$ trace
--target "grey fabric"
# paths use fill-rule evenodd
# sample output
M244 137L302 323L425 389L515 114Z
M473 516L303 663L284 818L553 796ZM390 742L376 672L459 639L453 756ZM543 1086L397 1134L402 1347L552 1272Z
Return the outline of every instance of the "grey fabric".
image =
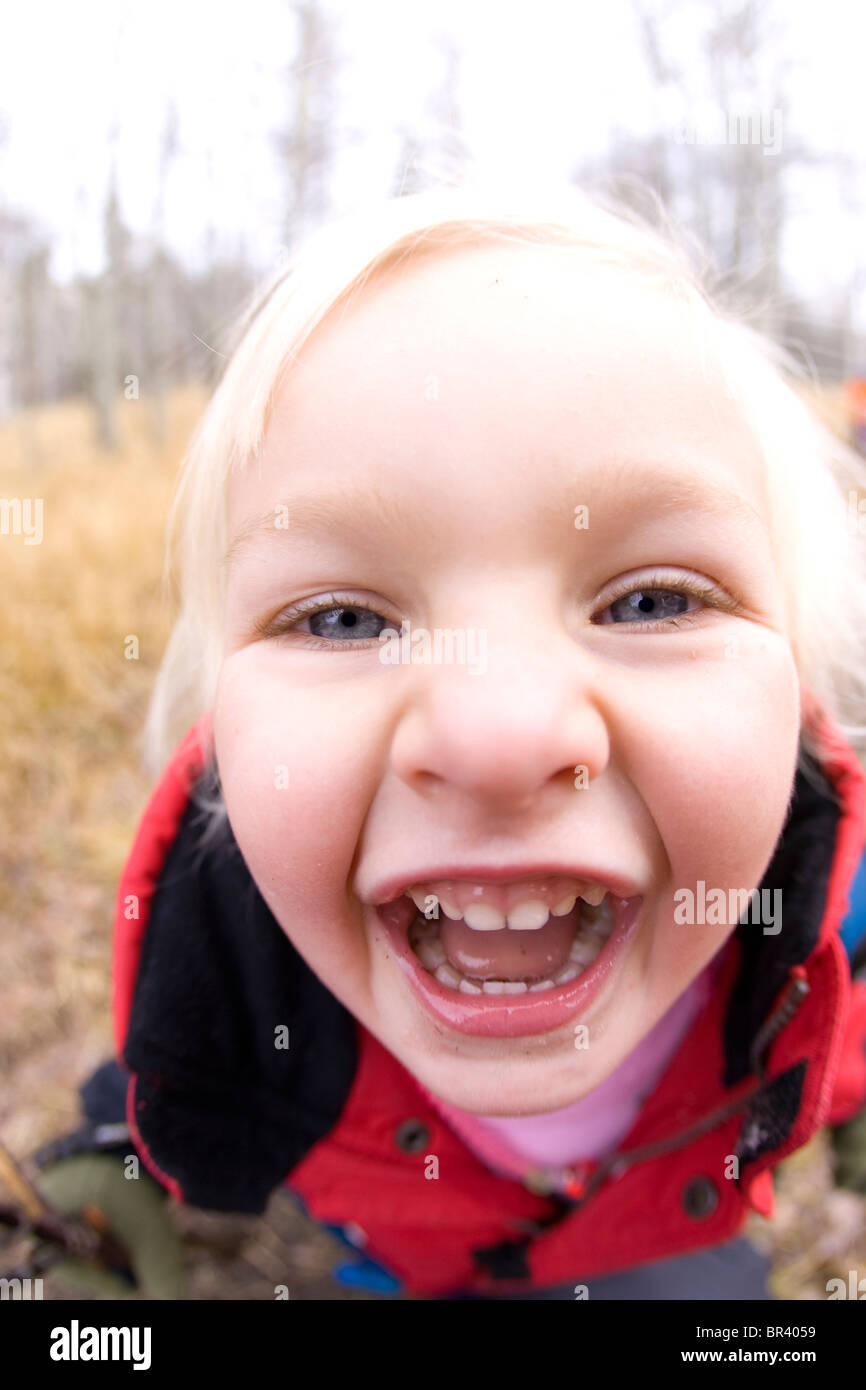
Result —
M720 1246L634 1268L621 1273L582 1279L578 1277L567 1284L519 1293L502 1293L490 1295L458 1294L447 1296L450 1300L500 1301L551 1300L575 1301L577 1288L588 1301L613 1300L663 1300L667 1301L706 1300L772 1300L766 1281L771 1267L769 1260L743 1237ZM581 1286L586 1286L587 1294L583 1294Z

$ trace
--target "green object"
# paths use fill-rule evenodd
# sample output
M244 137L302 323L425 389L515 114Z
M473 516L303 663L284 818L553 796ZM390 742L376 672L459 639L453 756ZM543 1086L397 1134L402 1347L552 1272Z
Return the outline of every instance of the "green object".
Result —
M125 1176L127 1161L123 1155L83 1154L66 1158L41 1170L36 1183L47 1200L66 1213L78 1212L91 1203L104 1214L113 1234L127 1249L137 1288L107 1269L72 1257L53 1264L49 1273L62 1282L90 1290L108 1299L148 1298L166 1300L184 1299L184 1254L182 1241L169 1220L166 1194L137 1161L138 1177Z
M837 1185L866 1195L866 1108L849 1122L831 1129L831 1137L835 1158L835 1181Z

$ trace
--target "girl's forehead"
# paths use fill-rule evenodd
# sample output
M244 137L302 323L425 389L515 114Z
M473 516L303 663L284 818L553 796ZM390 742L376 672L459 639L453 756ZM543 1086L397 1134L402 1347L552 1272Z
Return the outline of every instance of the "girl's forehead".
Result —
M763 482L756 442L725 381L710 312L664 286L611 266L593 263L580 248L496 244L427 254L381 274L332 310L295 355L277 393L256 470L263 491L285 489L300 475L319 478L324 488L365 474L380 487L414 486L433 477L460 488L467 501L495 485L507 489L578 486L588 472L598 485L598 465L610 459L653 475L660 467L733 485L756 508L764 507ZM247 510L249 478L233 489L235 509Z
M435 430L435 418L459 412L461 419L486 419L494 412L511 427L530 410L549 418L566 410L578 428L613 411L624 426L623 405L635 416L655 416L654 402L661 402L670 427L693 428L697 419L729 429L741 416L726 384L716 341L717 323L705 305L662 284L590 258L584 248L499 244L467 246L423 255L378 275L329 312L294 356L279 401L295 421L323 409L388 420L393 429L401 416L416 429L419 415Z
M621 352L631 339L641 344L661 338L680 348L681 367L713 371L712 320L704 306L686 301L683 292L602 260L594 260L584 247L514 244L467 245L417 256L376 274L330 312L299 352L299 361L312 369L321 358L348 357L365 343L364 360L397 362L414 353L472 351L483 343L489 355L545 356L545 349L575 356Z

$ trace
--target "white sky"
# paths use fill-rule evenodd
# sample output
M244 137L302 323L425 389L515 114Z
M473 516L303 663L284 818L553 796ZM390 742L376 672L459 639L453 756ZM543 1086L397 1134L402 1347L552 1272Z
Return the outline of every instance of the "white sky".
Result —
M287 121L285 70L293 60L295 23L285 0L253 0L219 7L205 0L75 0L33 0L13 8L8 0L0 22L0 206L35 214L53 238L55 274L97 269L101 261L100 213L113 150L124 219L140 232L153 226L160 141L168 102L178 107L179 147L166 193L165 236L189 263L200 261L210 221L224 250L240 245L264 269L279 255L283 195L270 133ZM671 130L684 109L652 88L645 70L629 0L439 0L432 6L408 0L323 0L327 13L338 19L340 126L355 135L342 154L335 182L337 211L392 188L400 125L423 126L427 100L441 70L435 35L450 32L460 48L462 130L480 171L565 181L582 158L602 155L612 126L644 133L656 121ZM839 216L841 191L855 203L866 191L863 140L866 10L848 0L793 0L781 7L789 34L783 45L792 62L788 85L792 109L783 134L827 156L849 151L858 169L843 185L836 173L798 179L787 244L791 268L808 292L845 284L862 256L862 218ZM694 92L696 67L690 59L703 7L694 3L670 32ZM743 108L758 108L765 93L743 92ZM666 0L649 0L654 13L668 12Z

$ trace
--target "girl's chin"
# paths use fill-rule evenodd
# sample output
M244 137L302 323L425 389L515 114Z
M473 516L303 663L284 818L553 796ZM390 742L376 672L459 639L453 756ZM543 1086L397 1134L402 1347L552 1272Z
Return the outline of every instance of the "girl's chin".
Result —
M389 1049L424 1088L444 1104L482 1118L529 1118L561 1111L584 1100L603 1082L618 1063L618 1059L609 1060L601 1054L593 1056L591 1069L573 1065L572 1058L579 1056L573 1050L568 1055L566 1039L562 1053L555 1057L509 1057L507 1064L509 1075L507 1080L502 1080L503 1058L451 1056L444 1062L440 1053L433 1057L423 1049Z

